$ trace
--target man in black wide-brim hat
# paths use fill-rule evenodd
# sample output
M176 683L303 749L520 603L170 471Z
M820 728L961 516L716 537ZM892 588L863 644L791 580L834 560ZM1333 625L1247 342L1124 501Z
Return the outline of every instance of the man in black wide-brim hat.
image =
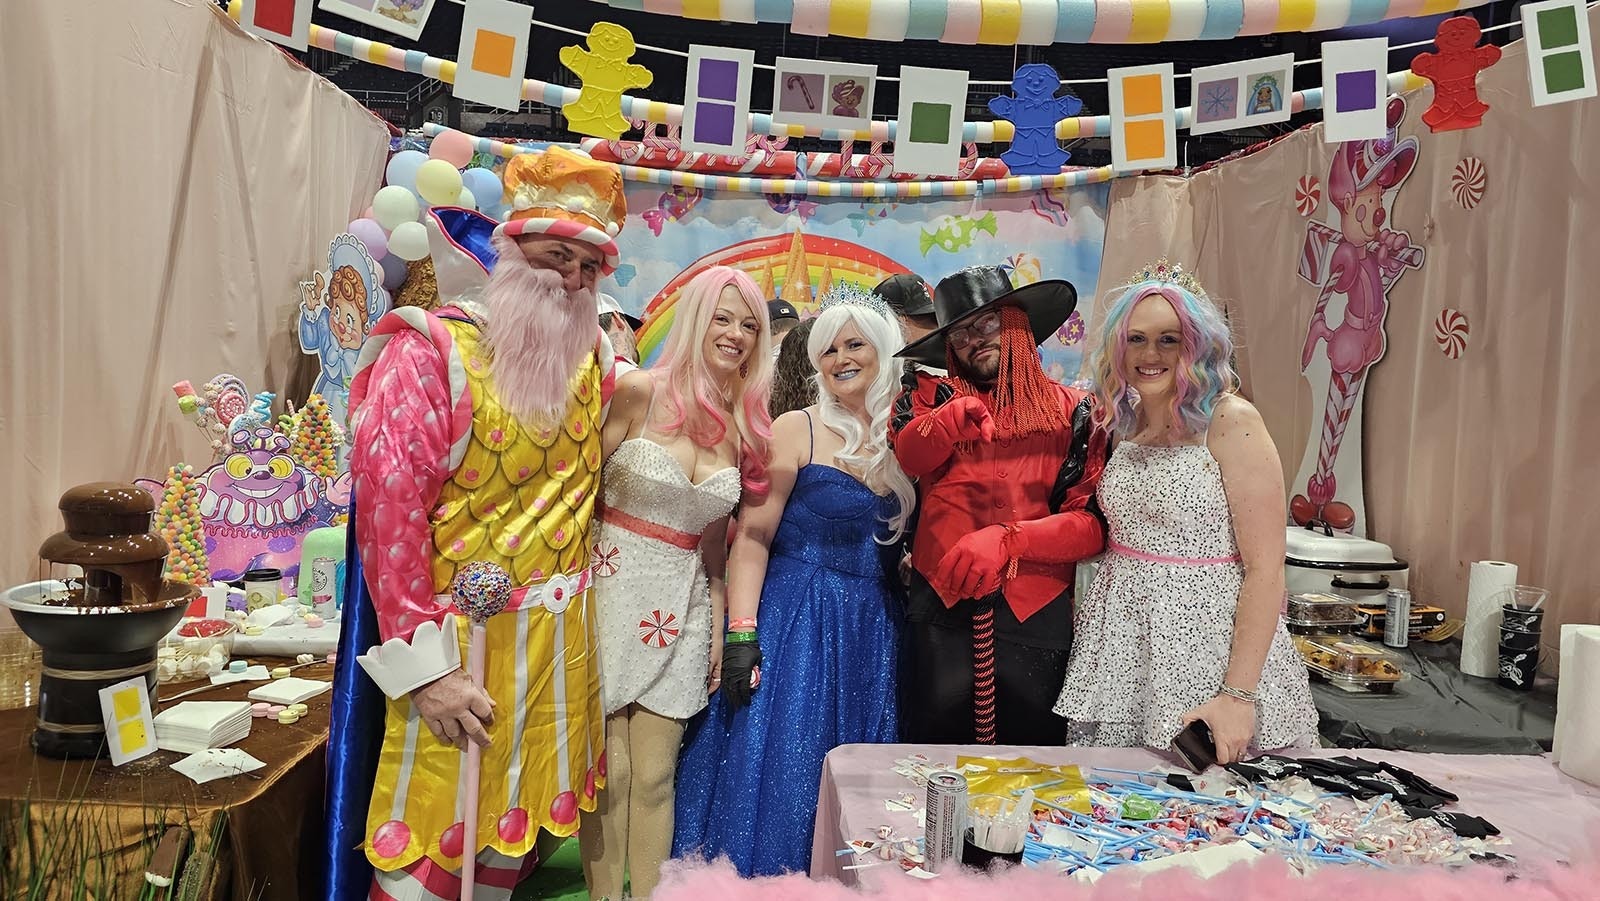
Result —
M1041 368L1037 346L1070 317L1078 297L1068 281L1046 280L1014 289L1002 269L973 266L939 282L932 298L939 328L898 354L918 364L948 369L947 377L923 379L897 402L895 453L906 474L918 480L921 509L912 547L912 572L901 661L902 740L913 743L1059 745L1065 742L1066 722L1051 711L1064 679L1072 638L1072 593L1076 562L1102 550L1105 528L1092 502L1107 451L1104 436L1093 428L1089 394L1052 382Z

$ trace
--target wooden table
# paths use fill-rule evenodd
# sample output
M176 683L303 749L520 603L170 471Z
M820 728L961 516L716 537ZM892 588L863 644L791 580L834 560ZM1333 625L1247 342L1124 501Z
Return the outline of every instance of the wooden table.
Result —
M134 901L144 889L144 871L168 826L181 825L192 829L191 864L205 851L217 862L202 898L313 899L321 892L318 861L323 849L325 760L331 694L330 690L306 702L310 711L298 723L289 725L254 718L250 735L235 745L266 764L254 773L197 784L169 768L185 755L163 751L115 768L107 761L61 761L35 756L28 743L34 728L34 710L0 710L0 897L11 897L37 879L49 889L27 897L83 897ZM259 681L222 686L191 697L197 700L243 700ZM331 681L333 668L323 663L296 668L295 676ZM161 685L155 707L163 709L159 695L173 695L204 683ZM293 662L261 658L268 667Z

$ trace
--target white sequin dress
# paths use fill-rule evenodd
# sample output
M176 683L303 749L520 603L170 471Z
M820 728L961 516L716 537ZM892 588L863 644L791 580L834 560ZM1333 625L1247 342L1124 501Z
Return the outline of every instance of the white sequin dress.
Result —
M1235 613L1244 576L1219 466L1205 445L1143 446L1124 441L1117 446L1101 477L1097 498L1109 526L1107 550L1090 590L1076 608L1074 645L1066 679L1054 711L1069 720L1069 744L1167 748L1181 727L1182 714L1217 695L1229 663ZM1318 716L1311 699L1306 670L1280 619L1262 670L1254 750L1315 745Z
M600 642L602 701L607 716L634 702L660 715L681 719L691 716L706 706L712 619L708 582L697 544L706 526L729 514L740 498L741 478L738 468L728 466L694 485L667 449L642 436L624 441L604 464L598 536L593 552L596 612Z

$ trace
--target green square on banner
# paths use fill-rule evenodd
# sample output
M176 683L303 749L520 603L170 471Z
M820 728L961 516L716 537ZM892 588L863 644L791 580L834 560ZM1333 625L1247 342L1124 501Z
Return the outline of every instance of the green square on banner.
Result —
M1557 94L1579 89L1585 87L1582 53L1575 50L1545 56L1542 61L1545 80L1545 91L1550 94Z
M1540 47L1546 50L1575 45L1578 41L1578 35L1575 6L1564 6L1543 10L1537 13Z
M936 144L948 144L952 109L950 104L944 103L913 102L908 140L913 143Z

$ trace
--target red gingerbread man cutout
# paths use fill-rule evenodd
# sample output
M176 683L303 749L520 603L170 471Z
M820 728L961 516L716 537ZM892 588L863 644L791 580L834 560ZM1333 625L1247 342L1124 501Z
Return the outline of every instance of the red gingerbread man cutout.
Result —
M1432 104L1422 117L1433 133L1477 127L1489 107L1477 97L1476 78L1479 72L1495 64L1501 58L1501 49L1495 45L1476 46L1481 37L1481 28L1472 16L1458 16L1446 20L1439 25L1436 35L1437 53L1422 53L1413 58L1412 71L1417 75L1426 78L1434 84L1435 96Z

